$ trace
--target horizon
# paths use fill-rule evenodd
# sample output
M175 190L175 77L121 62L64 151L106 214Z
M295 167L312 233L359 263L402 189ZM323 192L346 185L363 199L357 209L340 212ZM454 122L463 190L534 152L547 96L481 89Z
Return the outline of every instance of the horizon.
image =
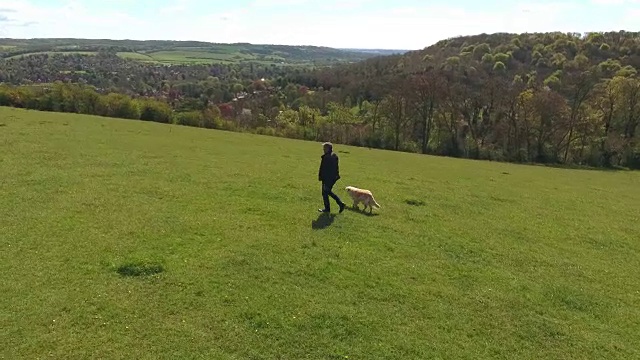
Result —
M114 0L108 3L98 3L85 0L10 0L0 5L0 38L23 39L69 38L99 40L176 41L198 41L214 43L247 43L261 45L315 46L342 49L381 50L419 50L448 38L481 34L504 33L565 32L638 31L637 19L640 15L640 0L572 0L521 2L498 0L482 3L463 0L454 5L442 0L426 5L417 0L398 0L391 4L380 0L330 0L319 3L309 0L245 0L232 3L208 3L204 0L164 0L157 2L146 0L135 2L128 0Z
M412 49L389 48L389 49L382 48L344 47L330 47L322 45L302 44L293 45L272 43L232 42L219 42L196 40L183 40L161 39L127 39L99 38L75 37L37 37L27 38L5 37L0 37L0 40L30 41L37 40L78 40L101 41L128 41L151 42L200 42L215 45L243 45L243 44L255 46L280 46L303 47L309 47L330 48L340 50L378 51L416 51Z

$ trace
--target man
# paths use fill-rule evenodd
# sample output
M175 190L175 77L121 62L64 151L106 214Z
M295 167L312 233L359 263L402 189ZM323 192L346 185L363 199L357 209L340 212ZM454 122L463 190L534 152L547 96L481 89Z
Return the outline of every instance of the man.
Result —
M342 202L338 196L332 192L332 188L336 182L340 179L339 170L339 160L337 155L333 151L332 144L326 141L323 145L324 154L321 157L321 162L318 177L322 184L322 195L324 203L324 208L318 210L323 213L330 213L330 205L329 196L333 198L337 203L339 207L339 212L342 213L346 205Z

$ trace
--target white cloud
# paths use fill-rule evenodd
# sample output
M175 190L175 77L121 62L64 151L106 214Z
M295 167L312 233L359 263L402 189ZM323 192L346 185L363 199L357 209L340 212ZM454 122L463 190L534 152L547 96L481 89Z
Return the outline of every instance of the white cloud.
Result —
M251 7L256 7L270 8L278 6L292 6L304 4L310 2L310 0L254 0L248 5Z
M187 9L190 4L190 0L176 0L172 5L166 6L162 8L158 11L162 14L174 14L183 12Z
M312 4L311 0L257 0L242 8L223 9L219 12L197 13L194 0L176 0L166 8L157 10L154 16L147 13L135 17L115 10L97 13L91 11L79 1L73 0L58 8L34 6L27 0L19 1L3 0L2 9L11 10L3 15L22 24L36 22L28 26L0 26L4 37L83 37L87 38L196 40L216 42L242 42L350 47L419 49L453 36L500 32L590 31L625 30L637 30L637 17L631 17L632 11L621 11L618 19L603 19L598 24L605 24L610 28L593 28L594 24L580 19L580 9L586 5L566 2L542 5L534 3L506 6L497 11L473 11L455 5L445 6L424 5L415 7L397 6L393 9L377 10L367 4L370 0L326 0L310 9L308 5L294 7L303 3ZM114 0L122 2L134 0ZM352 11L342 11L345 7Z
M635 4L640 4L640 0L591 0L592 3L598 5L616 5Z
M27 25L20 28L4 28L5 36L19 38L46 37L95 37L108 38L113 36L124 37L125 33L131 33L131 29L144 23L144 20L136 18L123 12L113 11L98 13L91 12L79 1L71 0L61 7L34 6L27 1L14 1L2 6L11 10L16 23Z

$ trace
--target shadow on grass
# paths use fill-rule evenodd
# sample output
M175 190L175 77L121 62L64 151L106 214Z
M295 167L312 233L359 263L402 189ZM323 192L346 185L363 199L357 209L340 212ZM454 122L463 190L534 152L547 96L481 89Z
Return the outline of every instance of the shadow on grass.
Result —
M370 213L369 212L368 210L363 210L356 208L350 207L346 207L345 210L347 210L351 212L366 216L371 217L379 216L379 214L374 212Z
M164 268L161 264L142 262L133 262L131 263L127 263L120 266L116 269L117 273L123 276L128 277L149 276L158 274L164 272Z
M412 206L424 206L425 204L425 202L421 200L411 199L407 199L409 200L405 200L405 203Z
M335 218L336 215L334 214L325 213L321 213L316 220L312 220L312 229L317 230L319 230L327 228L334 222Z
M568 164L542 163L523 163L519 165L540 167L547 168L551 168L563 170L580 170L584 171L607 172L624 172L635 171L629 168L619 166L599 167L590 166L586 165Z

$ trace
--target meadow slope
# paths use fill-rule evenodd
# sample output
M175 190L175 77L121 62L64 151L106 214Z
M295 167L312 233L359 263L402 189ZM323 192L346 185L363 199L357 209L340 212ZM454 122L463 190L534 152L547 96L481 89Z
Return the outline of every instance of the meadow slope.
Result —
M371 217L351 210L322 221L317 218L321 200L317 172L321 147L316 143L151 123L0 108L0 358L269 359L415 359L419 358L490 359L640 358L640 218L640 173L569 170L432 157L336 145L343 177L335 188L346 201L345 185L370 188L382 207ZM128 277L146 269L157 274Z

